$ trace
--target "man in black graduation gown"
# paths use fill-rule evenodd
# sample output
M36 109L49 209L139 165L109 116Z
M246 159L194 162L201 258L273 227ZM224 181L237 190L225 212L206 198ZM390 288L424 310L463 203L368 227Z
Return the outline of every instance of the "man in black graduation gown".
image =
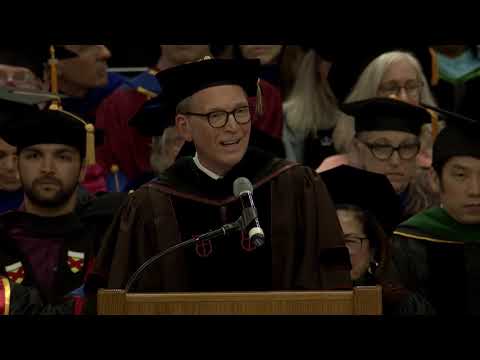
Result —
M78 314L84 312L88 290L84 286L86 275L92 270L100 239L111 221L114 209L118 207L124 196L115 195L79 203L77 194L79 183L85 175L85 170L93 154L93 127L74 115L64 111L58 104L54 104L48 109L42 110L26 104L17 112L15 120L5 125L2 130L6 140L17 148L19 174L25 193L23 209L11 211L0 216L0 308L3 300L3 314Z
M241 214L241 203L233 194L233 183L240 177L247 177L254 186L254 197L260 222L265 234L265 245L258 247L241 231L213 241L204 241L169 254L143 273L131 288L137 291L244 291L351 288L349 256L332 202L320 177L305 167L273 157L259 150L248 149L251 126L251 116L248 106L248 97L257 94L259 64L257 60L213 60L209 59L176 67L159 74L163 87L163 104L169 104L162 110L175 118L177 129L186 140L195 144L197 155L180 159L163 174L131 195L106 235L100 251L95 273L105 287L123 289L134 272L150 258L168 248L237 220ZM149 123L141 126L153 129L161 124Z
M441 206L423 211L400 225L395 232L393 257L395 265L405 286L427 298L435 308L437 315L451 315L480 314L480 158L480 122L449 113L447 117L447 128L440 133L434 144L433 151L433 167L435 171L435 185L440 192Z

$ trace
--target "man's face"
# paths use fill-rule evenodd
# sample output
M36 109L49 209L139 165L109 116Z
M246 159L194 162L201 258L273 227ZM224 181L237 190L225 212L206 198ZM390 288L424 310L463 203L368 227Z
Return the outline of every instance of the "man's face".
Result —
M189 113L210 114L210 123L207 116L185 115L177 115L177 127L181 135L188 141L194 141L201 164L218 175L223 176L242 159L246 152L249 142L251 127L251 117L246 93L240 86L232 85L223 85L205 89L193 95ZM222 112L233 112L237 112L237 122L231 113L224 127L217 128L210 126L223 117Z
M84 89L90 89L98 87L106 86L108 82L108 75L107 70L108 68L107 61L111 56L110 51L103 45L65 45L65 48L78 55L75 57L59 61L59 68L61 79Z
M26 196L31 202L37 206L47 208L58 208L65 204L74 196L76 196L76 190L80 181L82 181L85 174L85 170L78 150L70 146L53 144L39 144L23 149L19 155L19 172Z
M0 138L0 190L11 192L19 190L21 188L21 184L18 176L17 159L16 148L10 145Z
M397 193L405 191L409 184L414 178L416 170L416 159L420 146L417 137L412 134L399 131L369 131L360 133L355 141L360 162L365 170L382 174L388 177L389 180ZM391 147L398 148L396 147L404 148L393 152L389 158L386 156L377 156L389 153Z
M20 89L29 90L39 90L42 88L42 84L40 80L34 75L32 71L26 68L22 67L0 64L0 86L4 86L15 87Z
M480 224L480 159L466 156L458 156L450 158L443 168L441 176L441 182L436 176L436 182L440 188L440 195L442 203L446 211L458 222L464 224Z
M198 60L206 56L210 55L209 45L161 45L162 57L165 57L168 61L170 63L175 66Z

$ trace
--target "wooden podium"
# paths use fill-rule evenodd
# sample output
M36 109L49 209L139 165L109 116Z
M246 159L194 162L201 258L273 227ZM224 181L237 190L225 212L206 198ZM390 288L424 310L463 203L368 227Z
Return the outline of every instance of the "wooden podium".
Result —
M347 291L282 292L232 293L185 293L141 294L127 293L121 290L99 290L97 309L99 315L382 315L382 293L380 285L373 287L360 287Z

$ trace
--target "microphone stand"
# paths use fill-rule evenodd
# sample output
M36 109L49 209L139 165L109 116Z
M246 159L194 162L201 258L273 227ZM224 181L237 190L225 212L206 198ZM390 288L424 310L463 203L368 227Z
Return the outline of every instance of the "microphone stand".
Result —
M251 221L248 222L244 221L244 216L243 216L235 222L230 224L227 224L216 230L199 236L171 247L156 255L143 264L130 278L124 290L128 293L132 287L136 282L140 276L144 271L163 257L177 250L195 243L205 240L211 240L223 237L230 233L238 231L242 231Z

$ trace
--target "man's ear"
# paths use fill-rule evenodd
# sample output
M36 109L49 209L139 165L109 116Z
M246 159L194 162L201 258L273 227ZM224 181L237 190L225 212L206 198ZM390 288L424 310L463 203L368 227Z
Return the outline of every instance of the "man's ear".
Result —
M186 116L181 114L177 114L175 120L176 128L178 132L186 141L191 142L193 141L193 137L192 132L190 121Z

